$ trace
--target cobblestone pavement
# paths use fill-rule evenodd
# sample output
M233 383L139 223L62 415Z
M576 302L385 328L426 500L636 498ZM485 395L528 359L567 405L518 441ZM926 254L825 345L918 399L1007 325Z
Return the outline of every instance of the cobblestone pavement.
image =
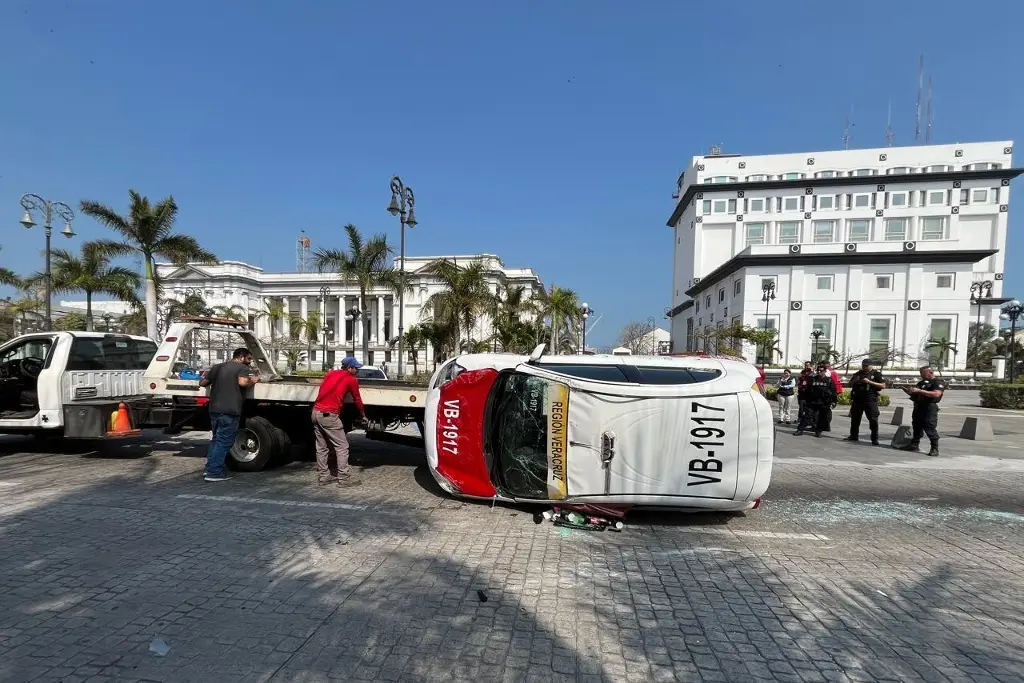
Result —
M839 441L847 425L837 416L835 430L821 439L780 434L775 478L762 508L745 515L644 515L633 518L621 534L574 532L532 523L530 510L456 502L437 491L415 450L354 438L365 484L350 490L316 487L306 461L214 485L201 482L203 443L197 439L152 437L141 443L108 444L99 452L43 453L28 439L0 441L0 681L11 682L447 681L787 681L1024 681L1024 458L997 444L949 443L939 460ZM150 651L156 639L170 648L163 656Z

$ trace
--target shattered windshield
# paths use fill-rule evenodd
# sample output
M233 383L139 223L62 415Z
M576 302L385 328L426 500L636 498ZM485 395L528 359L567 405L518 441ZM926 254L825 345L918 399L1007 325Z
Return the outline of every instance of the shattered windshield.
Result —
M494 464L503 489L508 494L518 498L548 499L549 439L548 429L552 390L566 389L564 385L538 377L517 373L503 376L492 405L492 431L491 447Z

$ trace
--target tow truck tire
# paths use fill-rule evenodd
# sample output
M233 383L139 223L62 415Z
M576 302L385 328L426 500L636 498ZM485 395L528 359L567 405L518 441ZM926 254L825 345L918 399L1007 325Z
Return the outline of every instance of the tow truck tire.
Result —
M290 460L292 445L291 439L285 431L275 426L271 426L277 441L277 451L274 457L275 463L280 464L287 464Z
M275 460L278 455L280 447L280 441L277 436L276 429L269 421L261 417L252 417L246 419L240 427L234 444L229 452L229 460L233 469L245 472L254 472L259 471Z

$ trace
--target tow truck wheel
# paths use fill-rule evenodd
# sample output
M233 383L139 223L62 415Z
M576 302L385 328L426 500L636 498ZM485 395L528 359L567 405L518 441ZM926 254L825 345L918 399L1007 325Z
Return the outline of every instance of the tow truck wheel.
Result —
M275 426L271 426L277 441L277 451L275 455L275 462L278 464L287 464L290 460L292 445L291 439L285 431Z
M233 468L241 471L250 472L260 471L276 458L279 452L280 442L275 433L275 429L272 424L263 417L253 417L245 420L244 424L240 427L236 437L235 443L229 452L229 457Z

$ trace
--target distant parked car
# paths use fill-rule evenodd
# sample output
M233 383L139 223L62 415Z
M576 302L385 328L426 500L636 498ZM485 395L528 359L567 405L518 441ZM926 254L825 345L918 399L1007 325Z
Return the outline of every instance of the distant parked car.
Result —
M363 366L357 370L357 379L368 379L387 380L388 376L381 368L368 366Z

